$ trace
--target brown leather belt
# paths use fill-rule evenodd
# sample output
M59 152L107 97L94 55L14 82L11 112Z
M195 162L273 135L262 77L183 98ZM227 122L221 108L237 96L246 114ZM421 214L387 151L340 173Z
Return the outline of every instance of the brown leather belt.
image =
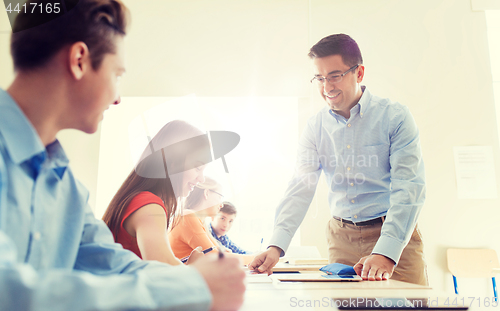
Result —
M380 217L365 221L359 222L356 223L349 220L346 220L336 216L333 216L333 218L343 223L350 224L357 226L366 226L384 222L385 216Z

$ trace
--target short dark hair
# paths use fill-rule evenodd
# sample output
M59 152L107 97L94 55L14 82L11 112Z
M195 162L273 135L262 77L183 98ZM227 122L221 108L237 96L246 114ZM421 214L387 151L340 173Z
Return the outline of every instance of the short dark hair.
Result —
M225 201L227 202L223 202L223 206L220 210L220 212L230 215L237 214L237 211L235 207L232 203Z
M89 49L93 70L98 69L105 55L117 51L113 40L115 35L124 36L129 18L128 9L118 0L78 0L65 1L65 13L62 7L58 17L51 14L37 14L21 11L16 18L13 24L13 32L11 38L11 52L15 70L28 70L38 68L44 65L63 47L80 41L85 43ZM31 0L27 3L39 3L40 0Z
M311 59L318 58L326 57L332 55L340 55L344 63L350 67L363 63L362 56L358 44L349 36L345 34L335 34L323 38L312 47L308 55Z

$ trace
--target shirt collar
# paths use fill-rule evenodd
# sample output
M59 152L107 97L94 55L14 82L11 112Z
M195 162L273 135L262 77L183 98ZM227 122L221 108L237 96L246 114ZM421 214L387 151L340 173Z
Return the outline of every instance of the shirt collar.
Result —
M69 164L69 160L66 155L59 141L56 139L53 143L49 144L46 148L49 157L50 163L50 169L51 167L61 180Z
M3 111L0 115L0 132L5 141L6 146L13 163L20 164L42 153L47 152L47 157L51 162L50 167L54 169L57 175L62 178L69 162L58 140L54 141L45 148L36 131L12 97L4 90L0 88L0 111Z
M366 113L366 112L369 108L372 96L368 89L367 90L366 86L361 86L363 93L358 103L359 107L360 105L360 110L359 110L361 119Z
M31 158L36 155L45 151L45 149L38 135L32 125L10 95L2 89L0 89L0 109L2 112L0 115L0 132L4 138L10 156L14 163L19 164Z
M366 87L367 86L361 86L361 88L363 92L361 97L357 104L351 108L350 113L351 117L359 113L360 118L364 118L363 117L367 110L371 99L371 94ZM339 118L343 120L345 120L346 119L342 116L329 109L329 113L333 116L339 121Z

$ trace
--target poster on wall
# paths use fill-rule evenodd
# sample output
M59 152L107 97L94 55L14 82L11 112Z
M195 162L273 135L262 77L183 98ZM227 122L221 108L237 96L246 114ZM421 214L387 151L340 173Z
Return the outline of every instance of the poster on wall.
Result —
M497 199L497 188L492 146L455 146L454 151L456 176L458 199Z

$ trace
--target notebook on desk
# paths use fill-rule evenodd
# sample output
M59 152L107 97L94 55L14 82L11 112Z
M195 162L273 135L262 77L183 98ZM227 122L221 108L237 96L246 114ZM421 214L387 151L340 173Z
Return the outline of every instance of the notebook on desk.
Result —
M296 274L287 274L277 275L276 277L279 281L284 282L355 282L362 281L361 277L357 275L334 275L310 273L300 273Z
M285 263L278 263L272 268L272 272L291 272L312 271L318 271L319 273L319 269L324 266L322 265L296 265Z

